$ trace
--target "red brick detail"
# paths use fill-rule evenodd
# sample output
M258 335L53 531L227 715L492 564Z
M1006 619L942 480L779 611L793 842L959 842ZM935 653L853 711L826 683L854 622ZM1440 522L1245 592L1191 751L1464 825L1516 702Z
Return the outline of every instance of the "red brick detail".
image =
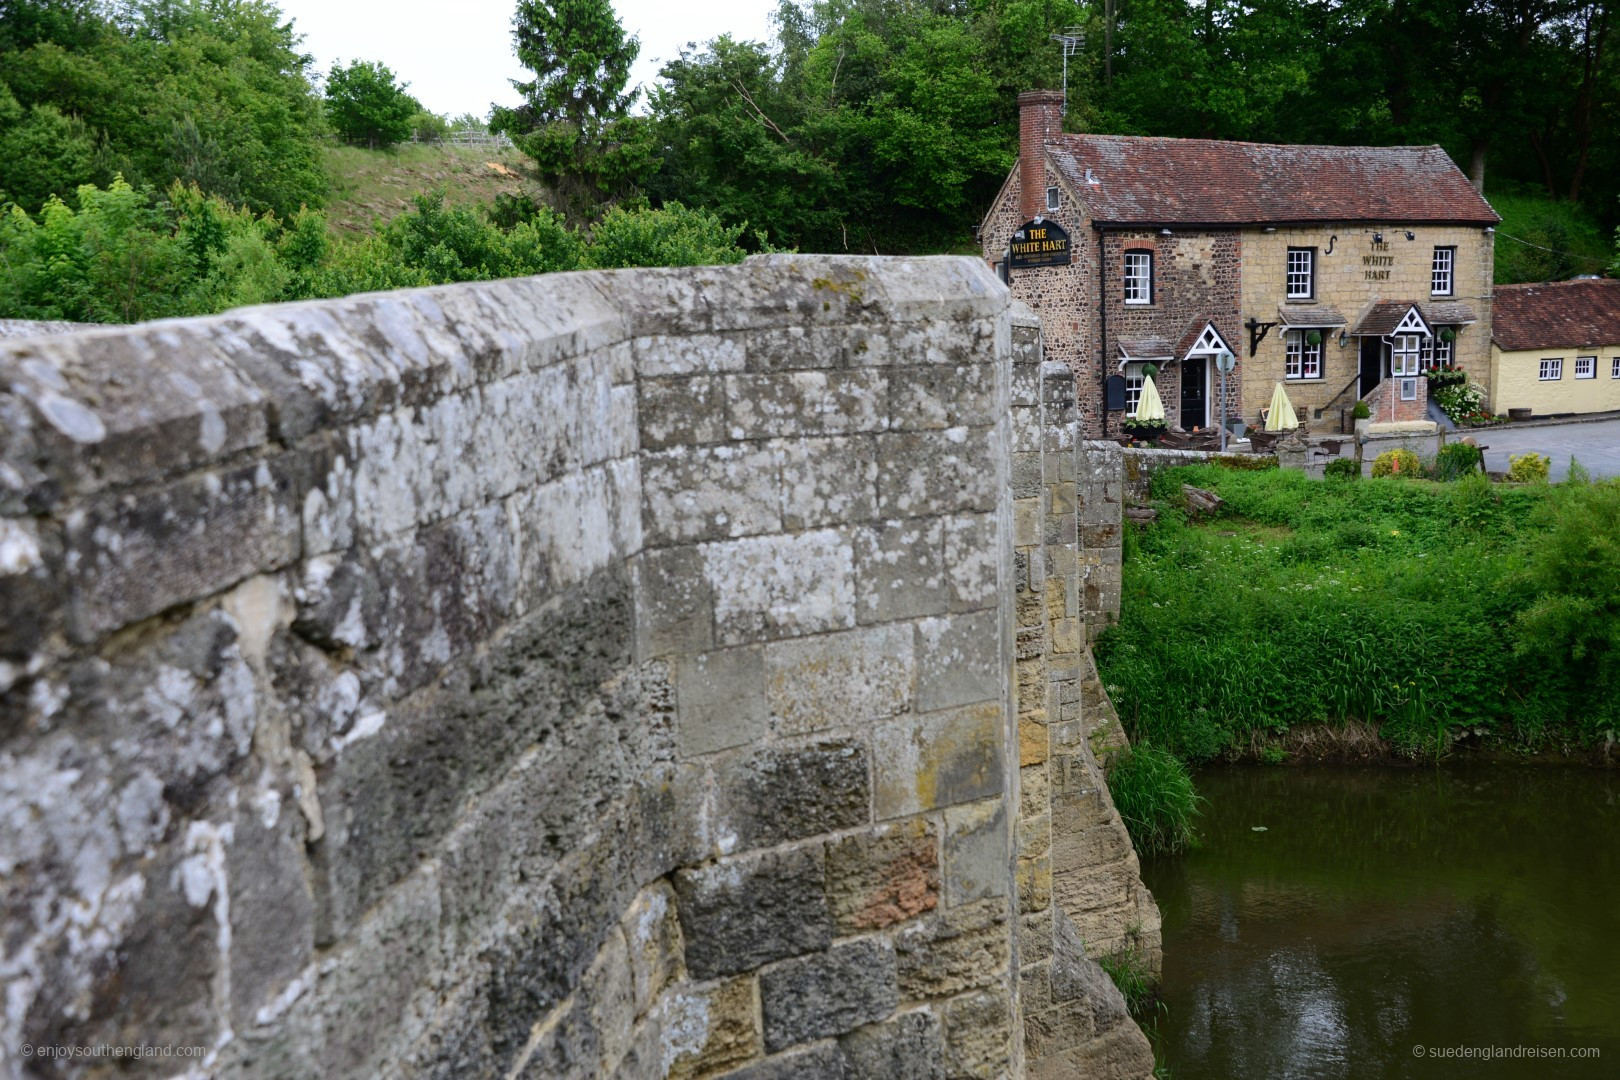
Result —
M1415 400L1409 401L1401 400L1399 390L1402 376L1385 378L1362 398L1369 407L1371 423L1405 422L1427 420L1427 378L1420 376L1414 377L1417 384L1417 395Z
M1620 343L1620 280L1603 279L1520 285L1501 285L1494 288L1493 339L1502 350L1513 351L1565 347L1576 348Z
M1018 100L1020 119L1020 161L1019 168L1022 192L1020 211L1025 222L1046 212L1044 148L1047 142L1062 134L1063 93L1056 91L1038 90L1019 94Z

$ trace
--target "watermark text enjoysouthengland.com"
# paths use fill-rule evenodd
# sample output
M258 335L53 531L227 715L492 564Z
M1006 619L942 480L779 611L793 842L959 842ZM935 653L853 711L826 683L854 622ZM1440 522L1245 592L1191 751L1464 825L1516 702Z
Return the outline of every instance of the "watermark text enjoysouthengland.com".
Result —
M1600 1058L1600 1047L1571 1047L1540 1045L1455 1045L1433 1046L1415 1044L1412 1048L1413 1057L1447 1060L1550 1059L1576 1060L1585 1059L1596 1060Z
M50 1044L23 1044L19 1049L23 1059L63 1060L120 1060L203 1059L209 1054L209 1048L204 1046L99 1044L75 1045Z

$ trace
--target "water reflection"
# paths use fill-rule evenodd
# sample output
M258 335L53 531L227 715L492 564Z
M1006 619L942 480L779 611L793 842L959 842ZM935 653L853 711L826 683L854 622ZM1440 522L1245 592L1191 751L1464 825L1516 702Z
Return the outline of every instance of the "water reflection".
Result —
M1175 1079L1277 1077L1620 1077L1620 949L1613 917L1620 891L1620 776L1595 770L1512 766L1452 766L1440 769L1240 768L1206 770L1198 781L1207 800L1204 847L1186 856L1149 862L1143 873L1164 911L1165 979L1164 1053ZM1597 1060L1434 1060L1431 1048L1518 1046L1600 1048Z

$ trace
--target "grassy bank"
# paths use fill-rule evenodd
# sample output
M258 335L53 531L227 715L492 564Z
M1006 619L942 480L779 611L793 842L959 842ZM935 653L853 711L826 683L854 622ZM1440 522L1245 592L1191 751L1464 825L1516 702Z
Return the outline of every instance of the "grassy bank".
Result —
M326 213L333 232L347 236L369 235L376 221L386 222L411 208L413 197L424 192L443 191L447 205L492 206L498 193L516 194L533 184L523 156L513 149L407 143L393 148L376 150L342 145L323 146L323 161L332 178L332 194Z
M1612 738L1620 722L1620 491L1616 484L1490 485L1480 476L1448 485L1416 480L1313 480L1293 471L1243 472L1203 466L1165 472L1154 479L1161 520L1126 537L1122 622L1098 643L1098 666L1132 738L1173 752L1186 761L1248 756L1277 736L1312 725L1366 724L1406 755L1432 757L1465 742L1518 751L1588 752ZM1227 501L1221 518L1193 524L1173 504L1183 482L1217 491Z

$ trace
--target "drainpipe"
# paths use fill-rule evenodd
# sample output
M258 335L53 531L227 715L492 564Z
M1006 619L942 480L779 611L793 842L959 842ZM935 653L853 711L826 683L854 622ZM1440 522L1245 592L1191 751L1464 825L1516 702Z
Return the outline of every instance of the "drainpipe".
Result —
M1103 228L1095 223L1093 227L1096 233L1099 252L1098 264L1099 274L1099 346L1100 350L1099 399L1099 412L1102 423L1101 438L1108 438L1107 421L1107 401L1108 355L1106 347L1106 257Z

